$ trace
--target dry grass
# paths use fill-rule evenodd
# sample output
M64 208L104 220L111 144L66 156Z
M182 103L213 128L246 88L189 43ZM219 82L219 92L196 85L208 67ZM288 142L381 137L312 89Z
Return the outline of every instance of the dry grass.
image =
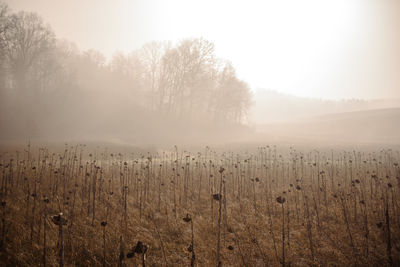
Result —
M314 151L304 154L292 149L288 155L279 156L273 147L259 148L256 154L216 153L207 148L202 154L176 151L141 155L110 153L105 150L87 151L80 145L72 147L66 145L64 153L55 154L44 148L34 151L29 147L18 153L3 154L1 161L1 244L0 263L9 266L54 266L60 263L60 250L63 246L62 260L65 266L134 266L144 264L152 266L218 266L217 249L220 244L220 261L223 266L355 266L400 265L400 184L399 153L391 151L365 153L347 152L324 154ZM61 245L60 226L54 224L52 217L62 212L67 222L62 228L63 238ZM144 249L139 250L139 240ZM46 248L44 232L46 226Z

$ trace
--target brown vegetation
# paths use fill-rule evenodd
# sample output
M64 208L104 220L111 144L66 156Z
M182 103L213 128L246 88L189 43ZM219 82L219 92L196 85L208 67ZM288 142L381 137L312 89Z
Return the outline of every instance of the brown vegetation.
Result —
M137 265L160 266L301 266L318 265L357 266L396 265L400 263L399 193L400 185L399 153L389 150L368 153L360 152L321 153L317 151L302 153L292 148L287 155L279 155L275 147L260 147L256 153L218 153L208 148L198 153L179 151L140 154L112 153L106 149L86 151L84 145L66 146L60 154L53 153L46 148L34 149L28 146L24 151L3 154L1 158L1 248L0 261L7 266L59 265L72 266L126 266Z

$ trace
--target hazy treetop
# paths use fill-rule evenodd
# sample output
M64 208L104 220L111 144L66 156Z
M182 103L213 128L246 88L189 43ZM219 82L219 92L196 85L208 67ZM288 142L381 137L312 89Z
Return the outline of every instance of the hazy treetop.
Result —
M400 97L400 77L398 73L400 66L400 32L397 27L400 23L400 2L395 0L384 1L344 0L321 1L315 0L295 1L225 1L153 0L140 1L126 0L110 1L104 0L70 1L36 0L5 0L12 9L37 11L46 21L50 23L59 37L73 41L82 49L97 49L110 58L118 50L125 52L140 48L144 44L154 40L171 40L175 42L188 37L202 37L215 43L217 56L232 60L239 77L247 81L253 89L258 87L272 89L296 95L329 98L381 98Z

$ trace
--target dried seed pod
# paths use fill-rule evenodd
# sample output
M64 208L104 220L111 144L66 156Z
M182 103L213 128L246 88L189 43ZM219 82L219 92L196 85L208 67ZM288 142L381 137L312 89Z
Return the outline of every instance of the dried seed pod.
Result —
M186 215L183 219L184 222L190 222L192 220L190 215L188 214L186 214Z
M146 252L147 250L147 245L144 244L140 241L138 241L138 242L134 248L133 247L133 252L136 253L141 254Z
M60 214L52 216L52 222L56 225L61 225L59 224L65 225L67 224L67 220L64 218L62 213L60 213Z
M217 201L220 201L222 199L222 195L220 194L213 194L213 199Z
M279 195L276 199L276 200L278 203L283 204L285 202L285 198L280 196Z

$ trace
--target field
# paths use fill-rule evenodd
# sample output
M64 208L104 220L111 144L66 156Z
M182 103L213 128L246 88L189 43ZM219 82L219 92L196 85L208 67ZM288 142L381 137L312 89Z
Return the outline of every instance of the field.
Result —
M0 262L5 266L145 266L395 266L400 265L400 156L398 151L387 150L375 151L297 151L294 147L283 153L274 146L259 147L252 152L223 152L207 147L198 152L182 151L176 147L169 151L122 153L98 147L93 150L85 145L66 145L58 153L45 147L35 148L28 146L19 151L11 150L1 155L1 245Z

